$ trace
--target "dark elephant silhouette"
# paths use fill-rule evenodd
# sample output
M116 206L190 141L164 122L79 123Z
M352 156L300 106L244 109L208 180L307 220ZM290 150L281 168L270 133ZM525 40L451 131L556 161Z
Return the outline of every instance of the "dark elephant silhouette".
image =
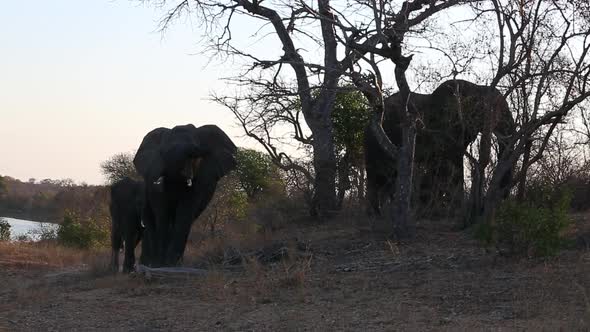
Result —
M142 181L138 181L125 177L112 185L110 189L111 200L110 205L110 210L112 222L111 235L112 255L111 264L114 271L119 271L119 251L124 247L125 256L123 264L123 272L129 272L133 269L135 262L135 255L134 251L142 236L143 228L141 224L141 215L143 207L144 185Z
M142 245L141 263L148 266L169 266L178 264L182 258L193 221L202 213L212 198L218 181L236 166L235 155L237 148L231 140L221 129L214 125L206 125L197 128L191 124L171 128L157 128L148 133L144 138L134 158L134 163L138 172L145 180L145 201L143 213L143 220L146 228Z
M507 149L509 139L516 129L514 121L505 98L497 89L461 80L450 80L443 83L431 94L412 93L409 100L418 112L419 123L417 132L415 150L415 170L418 201L422 204L435 200L453 209L459 208L463 198L464 169L463 164L463 156L469 145L487 128L497 137L499 154ZM372 131L368 127L365 131L365 158L367 177L367 197L370 204L368 213L381 214L381 206L384 201L393 197L397 167L396 160L390 158L379 145ZM383 123L383 129L394 145L401 145L402 135L400 124L405 105L398 92L385 100L385 111ZM512 176L511 170L502 176L502 187L508 186Z

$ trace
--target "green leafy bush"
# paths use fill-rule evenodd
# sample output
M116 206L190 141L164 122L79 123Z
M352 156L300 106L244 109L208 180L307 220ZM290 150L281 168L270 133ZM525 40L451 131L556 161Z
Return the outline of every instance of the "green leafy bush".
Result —
M8 221L2 218L0 218L0 241L6 241L10 240L11 233L10 230L11 226Z
M524 254L530 256L554 256L566 242L563 237L563 233L570 223L570 219L568 213L571 200L571 193L567 190L557 190L544 186L530 191L527 200L521 203L509 200L500 207L496 220L496 224L493 228L489 225L480 225L477 236L489 243L493 240L492 234L496 235L497 244L504 245L514 254Z
M239 148L236 155L237 166L234 173L237 177L237 185L235 189L241 189L246 193L247 197L251 199L267 193L275 186L284 186L278 167L273 164L269 156L264 153L255 150Z
M93 219L88 218L84 220L71 212L65 214L64 219L57 232L57 238L59 243L64 246L84 249L100 247L108 245L109 237L109 231L107 226Z
M36 239L39 241L53 241L57 240L58 236L57 232L59 228L55 228L51 225L46 223L41 223L38 227L27 232L28 233L18 240L21 241L28 241L25 239Z

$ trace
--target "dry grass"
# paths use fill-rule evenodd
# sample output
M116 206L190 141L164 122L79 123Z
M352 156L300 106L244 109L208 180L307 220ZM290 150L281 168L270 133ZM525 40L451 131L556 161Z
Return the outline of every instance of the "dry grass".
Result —
M187 250L185 265L206 264L207 274L177 278L156 278L149 280L136 276L108 274L109 253L105 250L81 252L48 244L0 244L0 262L9 259L26 261L5 273L4 264L0 266L0 307L0 331L3 314L23 330L53 329L192 330L512 330L587 330L590 322L590 251L570 249L553 258L544 260L521 260L496 257L482 249L468 234L451 231L451 227L437 223L425 224L414 241L392 242L385 235L368 231L370 225L366 220L345 216L327 223L270 231L253 230L248 223L229 225L217 236L196 233ZM259 259L251 253L278 241L289 253L274 261ZM240 254L239 263L223 264L223 256ZM582 229L590 227L588 216L577 225ZM34 273L35 269L51 272L56 277L46 278L48 272ZM69 273L74 269L83 269L82 273Z
M280 274L279 272L277 282L280 287L287 288L304 288L311 272L312 255L311 257L305 259L289 263L287 262L283 262L279 264Z
M33 269L37 267L46 268L61 268L74 265L80 265L84 262L85 252L79 250L62 247L50 242L42 243L16 242L0 242L0 264L10 267L11 266Z
M29 270L39 269L42 270L50 270L76 267L87 269L94 272L104 271L108 265L109 255L107 249L97 250L82 250L60 246L53 242L0 242L0 264L5 268L23 268Z
M239 256L253 250L261 248L275 240L276 236L271 230L259 231L251 222L236 222L225 226L222 234L211 235L196 225L193 229L184 256L184 265L191 266L199 266L203 264L212 265L223 263L225 258L229 256Z

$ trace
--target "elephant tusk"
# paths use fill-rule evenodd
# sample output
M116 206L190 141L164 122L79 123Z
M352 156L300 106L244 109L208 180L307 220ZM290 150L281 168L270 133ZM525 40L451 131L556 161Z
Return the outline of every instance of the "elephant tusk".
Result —
M161 176L153 183L156 185L161 185L163 182L164 178L165 177Z
M190 179L187 179L187 183L186 181L188 187L192 187L192 179L188 178Z
M142 228L146 228L144 222L142 218L141 222L142 223L140 223Z

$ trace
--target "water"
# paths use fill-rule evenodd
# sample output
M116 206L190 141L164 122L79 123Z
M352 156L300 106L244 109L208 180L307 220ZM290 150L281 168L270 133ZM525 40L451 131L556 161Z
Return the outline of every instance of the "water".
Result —
M28 237L30 240L37 241L40 239L41 233L45 233L49 231L57 231L59 225L50 223L46 223L34 221L12 218L4 217L0 217L0 219L6 220L11 226L10 230L11 234L11 239L15 240L24 235Z

